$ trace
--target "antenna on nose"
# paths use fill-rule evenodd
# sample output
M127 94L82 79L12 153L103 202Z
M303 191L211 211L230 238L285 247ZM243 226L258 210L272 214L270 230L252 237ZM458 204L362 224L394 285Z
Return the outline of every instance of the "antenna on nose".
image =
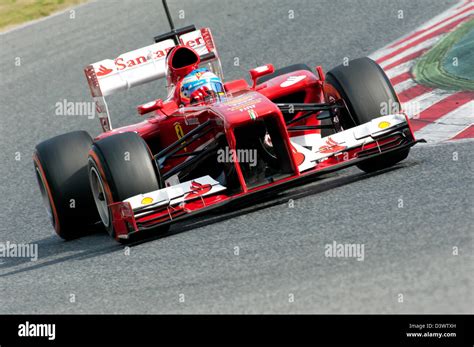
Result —
M167 4L167 0L162 0L163 5L171 30L173 30L175 29L173 21Z

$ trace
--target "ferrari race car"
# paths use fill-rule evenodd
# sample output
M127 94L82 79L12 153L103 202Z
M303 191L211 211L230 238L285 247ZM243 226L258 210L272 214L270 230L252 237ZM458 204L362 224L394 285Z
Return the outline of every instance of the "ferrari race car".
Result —
M44 202L57 234L65 240L78 237L93 226L102 225L118 242L127 242L145 230L167 230L171 224L236 201L252 201L257 196L306 182L318 176L354 165L367 173L393 166L408 156L410 147L417 143L408 118L401 110L398 97L383 70L370 58L361 58L336 67L325 74L319 65L314 70L303 64L276 69L270 64L250 69L251 85L243 78L219 84L224 78L211 29L189 26L155 37L154 44L123 54L114 60L108 59L86 66L85 72L103 132L93 140L86 131L76 131L52 138L37 145L34 154L34 167ZM169 94L165 100L157 99L138 106L137 112L148 117L139 123L119 128L113 128L106 100L107 96L162 78L167 78ZM189 93L183 83L191 71L195 83L203 75L211 72L216 90L202 89Z

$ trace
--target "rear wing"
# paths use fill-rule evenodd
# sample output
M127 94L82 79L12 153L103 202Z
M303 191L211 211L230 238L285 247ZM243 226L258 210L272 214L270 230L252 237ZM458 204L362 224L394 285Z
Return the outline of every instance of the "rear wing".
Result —
M193 25L183 28L174 30L168 33L155 37L155 43L123 54L113 60L107 59L88 65L85 69L86 78L95 104L96 112L100 120L103 131L108 131L112 129L110 116L105 97L121 91L126 91L133 87L166 77L166 56L169 50L178 44L182 44L192 48L200 55L202 64L209 64L209 68L222 79L223 77L221 65L210 29L208 28L197 29Z

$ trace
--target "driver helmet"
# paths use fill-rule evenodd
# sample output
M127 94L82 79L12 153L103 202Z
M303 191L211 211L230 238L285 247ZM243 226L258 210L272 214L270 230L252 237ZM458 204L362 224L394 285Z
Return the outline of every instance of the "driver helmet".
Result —
M183 104L191 104L195 102L202 101L215 100L222 101L225 97L225 93L223 84L220 78L206 68L201 68L194 70L183 78L180 88L180 99Z

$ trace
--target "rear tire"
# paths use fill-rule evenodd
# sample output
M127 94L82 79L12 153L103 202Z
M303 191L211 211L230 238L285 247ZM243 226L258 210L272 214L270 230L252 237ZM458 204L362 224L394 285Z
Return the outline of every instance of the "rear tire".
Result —
M358 125L366 123L384 114L381 112L385 105L387 112L392 109L396 112L401 111L400 102L394 89L385 73L379 65L371 59L365 57L350 61L347 66L340 65L326 73L325 90L327 99L344 99L348 110L341 110L339 121L343 129L348 129ZM389 153L380 156L363 162L356 166L366 172L371 172L383 169L394 165L407 157L409 153L409 148L401 151Z
M121 134L113 135L100 140L93 144L92 149L89 154L89 179L95 203L102 221L106 229L112 237L116 236L112 223L112 214L108 205L114 202L119 202L136 195L141 194L160 189L162 185L156 166L153 164L151 154L146 143L140 136L133 132L127 132Z
M100 220L95 208L89 184L87 166L88 161L87 157L93 141L86 131L77 131L54 137L37 145L33 156L35 172L46 209L57 234L64 239L72 239L80 236L93 229L93 225Z

